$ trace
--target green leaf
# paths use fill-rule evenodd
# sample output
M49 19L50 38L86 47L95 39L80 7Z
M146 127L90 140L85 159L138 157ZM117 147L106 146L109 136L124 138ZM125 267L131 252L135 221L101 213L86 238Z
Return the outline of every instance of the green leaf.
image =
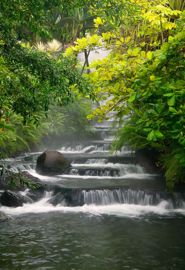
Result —
M148 135L147 138L148 141L155 141L156 139L155 133L153 129Z
M162 95L165 97L169 97L174 96L174 93L167 93Z
M155 140L160 139L164 137L164 135L162 134L163 133L158 130L153 130L148 134L147 139L149 141L157 141Z
M169 111L173 113L177 113L177 110L173 107L169 107Z
M175 95L173 95L167 102L170 107L173 107L175 103Z
M135 93L133 94L132 94L128 100L129 103L133 103L131 102L135 101L136 97L136 93Z
M157 130L154 132L156 137L159 138L163 138L165 136L158 130Z

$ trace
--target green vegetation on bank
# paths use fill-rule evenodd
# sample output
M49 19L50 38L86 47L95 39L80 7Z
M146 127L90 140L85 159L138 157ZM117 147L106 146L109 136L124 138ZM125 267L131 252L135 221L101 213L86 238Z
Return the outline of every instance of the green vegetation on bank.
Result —
M18 154L25 151L29 151L32 149L40 150L44 147L48 147L48 143L52 147L56 146L53 142L59 138L60 138L60 143L64 142L73 143L74 140L79 142L84 140L93 135L92 134L91 126L86 116L90 113L91 109L91 102L87 99L77 98L79 99L71 103L66 106L61 107L61 106L52 105L46 114L40 112L37 118L37 124L33 119L29 119L25 124L24 119L21 115L14 112L10 110L7 114L8 120L7 118L8 123L7 127L3 129L0 133L0 159L14 155Z
M0 60L0 90L1 94L0 107L0 143L1 155L8 155L26 148L31 144L38 142L46 132L47 134L50 129L51 133L54 131L50 127L50 123L53 123L52 119L47 117L48 113L52 106L66 106L67 104L81 99L80 97L90 95L90 87L86 79L81 77L81 72L74 60L62 56L54 58L46 53L29 48L25 48L20 45L16 45L7 51L2 53L3 56ZM55 119L56 128L61 126L60 119L63 115L58 114L52 118L60 117L57 122Z
M69 104L78 101L79 107L83 97L91 96L91 91L89 83L86 78L83 78L76 59L68 57L64 57L61 52L39 51L37 46L42 40L47 46L47 42L55 36L55 25L58 17L74 13L76 8L81 6L82 1L78 1L69 2L67 6L65 1L55 0L51 3L47 0L35 1L15 0L8 3L4 2L0 3L0 158L20 152L39 142L41 138L49 133L56 134L57 132L64 133L64 122L71 119L67 114L67 109L59 109L58 106L64 107ZM82 112L82 104L80 109L76 106L77 113ZM85 114L88 110L84 110L84 114L81 120L85 124L84 118Z
M94 47L104 47L110 50L109 54L105 59L96 61L92 65L93 71L89 76L93 85L97 100L105 100L104 104L95 110L90 117L98 116L101 119L107 117L107 113L112 110L116 112L120 125L120 129L118 133L117 139L114 144L114 149L119 149L126 143L137 149L149 148L158 152L160 166L164 168L168 188L172 189L177 182L185 182L185 122L184 118L185 114L185 10L185 1L170 1L165 0L161 1L131 0L116 0L110 2L105 0L100 3L97 1L91 11L99 16L95 21L97 31L85 38L78 39L75 45L66 50L66 55L71 55L83 50L88 50ZM126 122L124 115L130 116Z
M150 60L148 61L137 71L135 79L132 85L133 92L129 99L129 104L127 108L130 112L130 118L119 132L118 140L115 144L117 149L125 143L129 143L137 149L140 148L150 148L159 151L160 161L165 170L165 174L168 187L172 189L175 183L179 181L185 181L185 50L185 33L180 31L174 36L169 39L168 43L164 43L159 51L155 52Z

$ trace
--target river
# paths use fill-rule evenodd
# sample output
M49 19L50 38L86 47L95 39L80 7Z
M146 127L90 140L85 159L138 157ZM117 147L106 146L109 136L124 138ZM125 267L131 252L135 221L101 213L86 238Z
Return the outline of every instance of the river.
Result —
M101 135L99 140L86 142L84 145L68 146L59 147L58 150L72 160L72 169L68 174L51 177L38 175L35 170L35 162L39 153L28 153L14 159L8 159L4 161L15 170L26 170L43 181L57 184L70 191L70 200L75 201L75 205L71 205L59 194L54 195L52 191L45 193L43 198L36 202L25 204L21 207L13 208L0 206L0 210L10 216L10 220L0 223L0 270L45 270L49 269L56 270L89 270L93 269L100 270L120 270L124 269L135 270L153 269L162 270L185 270L185 205L184 194L176 193L170 194L166 192L160 175L147 172L135 159L135 153L127 147L116 153L110 153L110 145L113 139L114 130L111 126L111 121L106 121L102 124L95 124L94 129ZM51 199L57 195L58 203L52 204ZM27 189L24 194L28 193Z

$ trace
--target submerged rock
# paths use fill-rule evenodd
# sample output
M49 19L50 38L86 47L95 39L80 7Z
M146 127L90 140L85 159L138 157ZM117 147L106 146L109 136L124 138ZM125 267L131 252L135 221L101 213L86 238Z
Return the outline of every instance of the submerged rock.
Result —
M0 211L0 223L6 221L10 219L10 217L4 213Z
M36 170L39 174L46 175L54 175L63 173L67 171L70 167L70 162L65 158L63 154L57 151L51 150L47 150L38 157L36 166Z
M56 205L60 204L64 206L82 206L84 203L84 201L82 193L80 189L63 189L63 190L59 192L54 194L53 196L49 201L50 204Z

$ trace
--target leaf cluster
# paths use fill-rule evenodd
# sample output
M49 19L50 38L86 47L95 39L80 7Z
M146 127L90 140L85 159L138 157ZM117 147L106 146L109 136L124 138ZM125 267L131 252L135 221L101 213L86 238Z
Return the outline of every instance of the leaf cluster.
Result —
M140 148L140 138L142 137L145 144L158 150L161 154L161 159L166 171L166 176L167 182L171 188L177 180L184 180L185 158L185 122L184 118L185 112L185 90L185 59L184 55L185 39L185 31L180 31L175 36L170 38L168 42L163 44L160 50L155 53L151 61L146 62L138 72L134 83L132 84L133 94L129 104L132 114L128 123L125 127L125 130L129 130L130 134L135 134L135 146ZM173 166L172 164L177 164Z
M121 148L124 144L129 142L134 148L153 148L160 153L161 161L161 165L165 168L168 187L172 188L176 181L180 181L184 179L184 163L185 150L184 139L185 135L184 114L185 116L184 105L185 96L184 87L185 76L184 67L185 63L184 54L184 39L185 35L184 28L184 18L185 14L183 10L184 1L168 1L164 0L159 3L158 1L134 0L123 1L103 1L102 7L99 1L92 4L92 12L98 13L98 17L95 21L97 31L96 35L97 39L96 45L89 41L93 37L92 35L77 41L76 45L68 50L69 54L76 54L79 50L90 49L94 46L102 46L110 50L109 55L102 60L99 60L92 64L93 71L89 76L93 85L96 97L100 102L103 101L103 105L96 109L89 118L99 116L100 120L105 117L108 112L114 110L117 114L121 128L118 134L118 139L115 144L115 148ZM113 6L118 3L119 11L114 12ZM127 115L128 119L125 124L124 115Z
M47 54L30 48L25 48L20 45L17 45L12 48L2 50L3 57L0 60L1 67L0 76L1 77L0 88L1 96L0 107L3 112L6 104L17 113L19 113L23 116L25 120L41 111L47 111L49 107L49 104L55 101L60 105L64 105L71 101L73 101L75 97L74 93L70 90L73 85L76 85L79 92L88 92L89 88L86 80L81 77L80 70L77 68L76 63L73 59L65 58L61 56L59 59L54 59Z

